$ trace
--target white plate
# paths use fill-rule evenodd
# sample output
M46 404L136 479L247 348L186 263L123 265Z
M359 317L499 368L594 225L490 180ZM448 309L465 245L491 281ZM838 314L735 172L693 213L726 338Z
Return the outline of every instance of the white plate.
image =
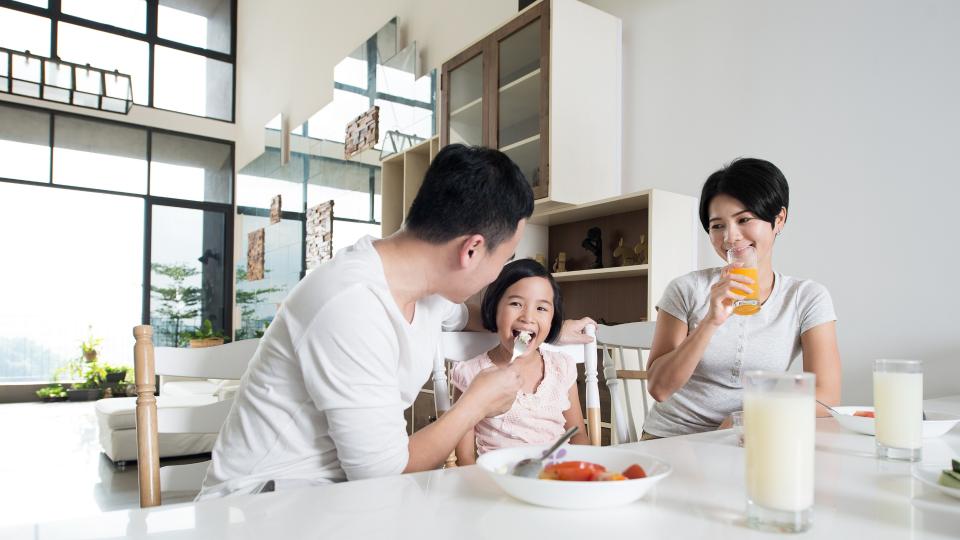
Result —
M609 471L622 471L634 463L643 467L648 476L644 478L631 480L584 482L544 480L514 476L508 473L516 463L523 459L540 456L549 445L536 445L495 450L484 454L478 458L477 463L504 491L520 500L536 505L568 509L580 509L603 508L630 503L640 498L658 482L671 473L671 466L665 462L630 450L607 447L599 447L583 445L568 445L564 447L567 453L559 461L585 461L603 465Z
M868 435L875 435L874 418L852 416L856 411L874 411L873 406L837 406L833 408L840 414L830 413L842 426L852 431ZM927 420L923 420L923 438L939 437L954 428L960 420L959 416L932 411L926 411Z
M930 465L926 465L921 467L914 467L912 475L917 479L923 483L936 488L943 493L955 498L960 499L960 489L952 488L938 484L938 480L943 470L949 467L949 463L947 467L942 467L934 468Z

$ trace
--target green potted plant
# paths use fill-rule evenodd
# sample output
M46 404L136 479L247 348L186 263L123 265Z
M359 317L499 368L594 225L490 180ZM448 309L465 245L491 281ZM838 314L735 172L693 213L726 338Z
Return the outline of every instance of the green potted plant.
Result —
M63 386L59 384L51 384L36 391L36 395L43 401L46 402L63 401L67 399L67 393Z
M84 381L74 384L67 392L68 396L71 401L86 401L98 399L101 393L101 387L106 375L105 369L96 362L83 364L82 376Z
M181 337L183 341L188 343L191 348L198 348L221 345L225 342L225 338L223 332L218 330L214 330L210 319L204 319L202 325L198 328L191 332L184 332Z
M126 366L118 366L104 365L105 378L104 376L105 382L111 384L123 381L126 377L128 369Z
M102 344L103 338L95 337L92 330L92 324L88 328L88 335L81 343L81 347L84 359L88 362L96 362L98 355L97 347L98 347Z

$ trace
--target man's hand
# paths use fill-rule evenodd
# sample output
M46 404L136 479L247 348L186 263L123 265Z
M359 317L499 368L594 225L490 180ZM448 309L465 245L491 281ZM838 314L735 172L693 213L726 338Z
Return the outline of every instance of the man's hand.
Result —
M565 320L561 328L558 341L559 344L584 344L594 341L593 337L583 332L584 328L588 325L592 325L596 326L597 322L587 316L578 320Z
M512 365L502 368L492 367L481 370L473 380L458 403L469 403L470 407L481 413L481 417L495 416L505 412L511 408L521 387L522 381L518 365Z

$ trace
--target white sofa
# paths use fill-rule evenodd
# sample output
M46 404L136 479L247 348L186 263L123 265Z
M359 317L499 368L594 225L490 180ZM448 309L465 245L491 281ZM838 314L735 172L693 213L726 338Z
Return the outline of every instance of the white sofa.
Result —
M125 467L126 462L137 460L137 449L135 409L135 397L100 399L95 404L101 448L105 455L120 468ZM239 382L231 380L211 380L170 377L161 377L160 393L157 397L157 408L202 406L225 399L232 399ZM185 456L211 452L218 433L171 434L161 433L159 437L159 452L161 458Z

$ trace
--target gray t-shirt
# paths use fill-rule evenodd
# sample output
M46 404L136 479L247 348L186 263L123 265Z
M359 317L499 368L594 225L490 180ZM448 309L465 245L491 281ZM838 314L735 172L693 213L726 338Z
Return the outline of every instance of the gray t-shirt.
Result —
M655 404L644 423L644 431L660 437L688 434L716 429L729 414L742 408L742 372L753 370L786 371L801 353L800 336L809 329L836 319L831 297L825 287L811 280L802 280L776 273L773 290L759 313L749 316L731 315L712 337L701 359L687 383L666 400ZM691 332L706 316L709 309L710 287L720 279L721 268L695 271L675 279L669 284L657 308L685 322Z

